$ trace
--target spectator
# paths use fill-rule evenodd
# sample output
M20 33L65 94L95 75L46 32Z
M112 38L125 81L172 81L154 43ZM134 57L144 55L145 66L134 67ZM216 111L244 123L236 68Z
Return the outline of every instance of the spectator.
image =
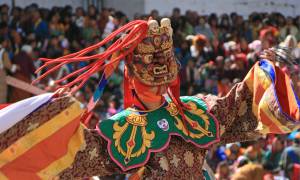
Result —
M67 15L63 16L64 30L64 36L69 40L67 41L72 41L69 43L79 43L82 38L81 38L80 34L80 30L78 26L76 26L76 25L72 20L72 18L70 14L65 14Z
M19 68L14 64L12 64L7 52L7 50L9 43L8 39L5 38L0 36L0 103L7 103L7 90L6 75L6 71L13 73L17 71L16 70Z
M238 169L236 173L235 172L231 179L232 180L263 180L263 178L266 173L266 172L263 167L264 166L257 164L249 163L245 165Z
M207 24L206 19L204 16L202 16L199 18L199 22L197 23L199 23L195 28L195 30L194 30L196 34L201 34L205 36L210 40L213 39L213 34L211 30L209 25Z
M85 16L83 8L79 7L77 9L76 7L75 20L75 24L78 26L76 27L83 28L84 24L84 16Z
M220 162L217 167L217 172L215 176L216 176L216 180L229 180L230 178L230 171L229 166L226 161L222 161L224 162Z
M226 145L226 149L227 161L230 162L228 163L232 165L238 158L238 157L242 155L244 151L240 146L241 146L240 143L231 143L233 144L228 144Z
M97 20L97 15L98 13L96 7L94 5L90 5L88 8L88 14L87 14L89 18L94 19L92 20Z
M179 29L181 25L181 12L179 8L174 8L172 12L171 21L171 23L173 30L175 33L176 35L176 33Z
M32 18L33 24L33 31L36 37L39 41L42 41L46 39L47 37L48 39L49 33L48 26L46 22L42 19L40 12L38 10L34 10Z
M263 160L264 163L269 163L270 168L271 170L275 170L279 168L279 163L282 153L284 149L284 141L279 138L274 138L272 144L271 149L267 151Z
M22 11L20 7L14 7L11 12L11 16L10 25L9 24L10 28L16 29L18 32L18 30L20 27L20 20L22 15Z
M296 180L300 179L300 164L290 164L288 168L288 172L287 177L291 180Z
M294 143L290 146L285 149L284 150L281 157L280 164L284 171L287 176L289 171L289 166L292 164L300 164L300 132L299 132L295 135L294 139Z
M90 43L96 38L98 38L100 36L100 32L97 26L97 24L96 20L91 18L87 16L86 18L85 16L84 26L82 30L82 37L85 42Z
M286 21L286 22L285 26L280 29L280 37L283 41L287 35L291 35L298 36L298 28L293 24L293 20L292 17L288 17Z
M54 12L54 14L53 14L49 23L49 35L52 36L60 36L64 34L64 26L60 21L61 18L58 12Z
M29 45L23 45L20 52L15 56L12 62L22 68L16 71L14 77L25 82L30 83L31 83L32 79L33 75L34 77L35 68L33 64L32 55L32 47ZM10 102L15 102L28 98L32 96L32 94L22 90L16 88L12 88L10 99Z

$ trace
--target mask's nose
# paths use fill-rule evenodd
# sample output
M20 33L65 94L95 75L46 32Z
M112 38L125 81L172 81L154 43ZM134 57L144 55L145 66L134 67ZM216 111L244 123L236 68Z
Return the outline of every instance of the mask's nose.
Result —
M156 63L163 64L165 59L164 54L162 53L155 53L154 56L154 62Z

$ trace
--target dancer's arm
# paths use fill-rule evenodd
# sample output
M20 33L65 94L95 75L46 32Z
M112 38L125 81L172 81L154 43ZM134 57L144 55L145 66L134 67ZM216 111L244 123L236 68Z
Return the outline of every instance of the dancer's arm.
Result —
M55 177L59 177L63 179L70 179L97 176L104 176L122 172L110 159L106 147L106 142L94 130L90 130L83 126L81 122L85 109L81 109L79 102L70 96L66 96L54 98L47 96L47 100L40 95L28 100L19 102L24 104L18 104L13 104L4 109L0 111L0 123L5 127L1 127L0 142L0 176L9 179L47 179ZM12 118L16 120L14 124L4 123ZM30 111L22 118L22 113L29 109Z
M272 133L279 134L288 133L300 127L299 125L300 121L300 103L299 98L293 90L292 83L288 75L279 68L274 65L273 61L266 60L262 60L256 63L241 83L236 84L226 96L221 98L210 95L202 97L209 103L211 113L214 114L220 123L221 133L221 143L229 143L237 141L253 140L263 134ZM268 58L273 59L268 56Z

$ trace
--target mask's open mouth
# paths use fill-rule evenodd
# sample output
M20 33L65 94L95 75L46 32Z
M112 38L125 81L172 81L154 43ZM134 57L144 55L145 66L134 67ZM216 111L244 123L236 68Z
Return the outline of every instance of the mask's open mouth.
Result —
M168 68L167 65L161 65L163 66L157 65L153 67L152 72L153 70L153 75L158 77L162 76L167 75L169 71L168 72Z

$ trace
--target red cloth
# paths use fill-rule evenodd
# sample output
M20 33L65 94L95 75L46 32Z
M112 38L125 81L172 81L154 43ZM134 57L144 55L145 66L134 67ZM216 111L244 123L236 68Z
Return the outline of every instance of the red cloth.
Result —
M294 164L293 173L292 180L299 180L300 178L300 164Z
M11 104L0 104L0 109L2 109L10 105Z
M278 31L275 27L269 26L265 28L260 31L260 39L266 38L264 37L269 33L270 33L274 36L277 36L278 32Z

